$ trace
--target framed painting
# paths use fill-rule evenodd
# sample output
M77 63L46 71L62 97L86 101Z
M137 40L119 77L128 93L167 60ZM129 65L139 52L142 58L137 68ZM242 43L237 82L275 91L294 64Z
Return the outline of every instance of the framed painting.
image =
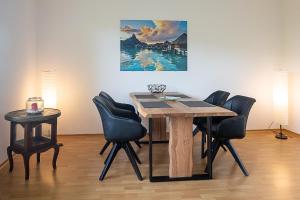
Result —
M187 71L187 21L154 20L120 20L120 70L123 71Z

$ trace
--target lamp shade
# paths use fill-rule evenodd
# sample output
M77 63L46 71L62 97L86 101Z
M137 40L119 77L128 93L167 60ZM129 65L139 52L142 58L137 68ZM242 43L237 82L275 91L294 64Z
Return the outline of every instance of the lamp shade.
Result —
M42 96L44 100L44 103L45 107L50 108L56 108L57 104L56 99L56 71L54 70L47 70L42 72Z
M281 125L288 125L288 71L284 70L276 70L275 72L274 70L274 75L273 94L273 100L274 118L274 122L275 122Z

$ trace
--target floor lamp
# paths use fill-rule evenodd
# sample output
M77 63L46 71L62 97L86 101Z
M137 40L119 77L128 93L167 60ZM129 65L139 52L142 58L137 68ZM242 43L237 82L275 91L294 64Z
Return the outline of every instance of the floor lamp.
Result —
M54 70L45 70L43 71L42 72L42 96L44 100L45 107L48 108L56 108L57 106L56 81L56 71Z
M274 73L274 79L273 96L274 116L274 122L278 123L280 126L280 132L276 134L276 138L279 139L287 139L287 137L282 131L282 126L284 126L288 125L288 71L284 70L276 70Z

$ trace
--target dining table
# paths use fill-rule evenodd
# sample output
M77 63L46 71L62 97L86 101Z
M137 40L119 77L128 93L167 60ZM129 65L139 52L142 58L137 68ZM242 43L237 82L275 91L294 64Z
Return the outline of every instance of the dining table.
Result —
M209 104L201 100L179 92L150 93L148 92L135 92L130 93L130 97L140 116L146 119L149 119L149 142L149 178L150 182L184 181L193 180L207 180L213 178L212 165L212 154L211 150L212 140L212 135L211 130L213 117L232 117L237 115L236 113L227 109L217 106ZM168 117L169 137L168 141L169 161L169 171L168 175L162 176L157 176L153 175L153 156L152 152L153 146L152 136L154 135L155 125L152 120L159 119L164 119ZM193 119L196 117L201 117L206 118L207 146L207 170L199 174L193 174L193 145L194 141L193 136Z

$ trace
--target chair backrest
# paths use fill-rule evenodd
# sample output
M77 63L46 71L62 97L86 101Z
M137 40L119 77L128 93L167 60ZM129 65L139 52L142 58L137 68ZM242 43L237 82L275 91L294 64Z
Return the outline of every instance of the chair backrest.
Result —
M135 141L145 136L143 135L147 132L143 131L143 126L136 120L129 116L128 117L126 113L120 113L116 110L114 110L105 98L101 96L97 96L93 98L93 102L94 102L97 108L101 118L105 138L107 141L116 142L122 142ZM116 114L113 113L116 112Z
M230 94L229 92L219 90L217 91L216 91L207 97L204 101L211 104L218 106L223 106Z
M118 109L115 105L113 99L108 99L111 98L107 93L104 93L108 95L108 97L105 96L100 93L99 96L100 97L96 99L101 99L101 102L105 105L112 115L119 115L118 111L116 110Z
M99 94L99 96L101 96L108 100L110 102L115 105L116 103L112 97L107 93L103 91L102 90Z
M114 134L110 132L110 128L112 125L112 120L111 120L113 117L113 112L110 107L104 99L100 96L97 96L93 98L93 101L96 106L101 118L104 134L105 138L109 138L112 137L108 134Z
M253 105L256 101L254 98L247 97L245 96L238 95L231 98L225 103L223 107L233 111L237 113L239 117L240 116L243 116L245 119L245 126L247 123L248 117L251 109Z

